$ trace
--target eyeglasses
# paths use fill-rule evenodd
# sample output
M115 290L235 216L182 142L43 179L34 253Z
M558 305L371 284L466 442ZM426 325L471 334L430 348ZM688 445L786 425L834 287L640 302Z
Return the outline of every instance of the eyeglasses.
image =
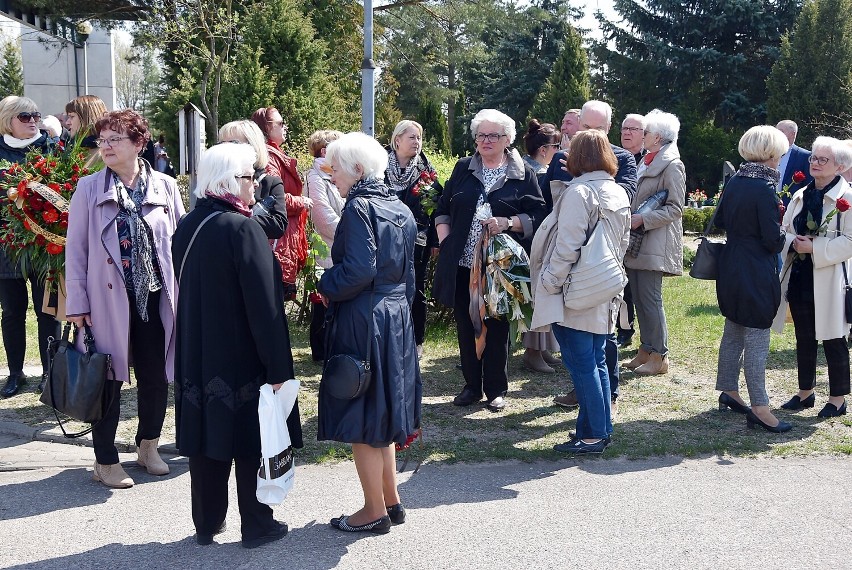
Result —
M20 112L16 117L23 123L28 123L32 121L37 123L41 120L42 116L40 112Z
M630 132L636 132L645 130L640 127L626 127L625 126L621 127L621 133Z
M507 136L506 134L492 133L477 133L474 139L478 142L483 142L487 140L489 142L497 142L502 138Z
M125 139L129 139L129 136L115 136L108 139L100 138L96 138L95 142L98 147L106 146L111 148L117 144L121 141Z
M254 175L235 175L235 178L245 180L249 180L253 181L254 179Z
M278 126L282 127L284 131L288 131L289 130L284 121L282 120L278 121L268 120L267 122L272 124L274 126Z
M821 166L825 166L828 162L830 159L827 157L817 156L811 155L808 160L810 164L817 164L817 163Z

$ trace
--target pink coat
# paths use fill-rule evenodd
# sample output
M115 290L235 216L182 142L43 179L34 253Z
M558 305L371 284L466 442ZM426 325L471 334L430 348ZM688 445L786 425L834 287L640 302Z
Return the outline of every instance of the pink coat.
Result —
M97 173L80 179L71 200L66 249L66 286L67 290L66 313L70 316L90 314L97 351L111 354L116 381L129 381L129 352L130 306L122 270L116 221L119 209L111 171L105 169ZM172 260L171 241L178 222L185 211L174 178L152 170L142 209L144 219L152 229L154 244L164 283L164 290L160 297L159 313L165 330L166 376L171 383L174 379L175 323L177 287ZM82 334L78 347L82 350Z

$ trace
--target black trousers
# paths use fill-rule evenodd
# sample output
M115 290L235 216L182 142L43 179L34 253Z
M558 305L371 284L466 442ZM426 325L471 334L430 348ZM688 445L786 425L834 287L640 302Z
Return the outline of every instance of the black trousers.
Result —
M427 270L430 258L430 248L423 246L415 246L414 255L415 281L415 291L413 303L411 309L416 345L423 345L425 338L427 311L426 280L427 274Z
M232 461L219 461L201 455L189 457L189 467L191 482L192 517L197 534L213 534L223 524L228 508L228 482L231 470ZM259 502L256 497L257 481L257 474L261 458L234 458L238 504L241 522L242 540L257 538L267 533L274 524L273 512L270 507Z
M626 332L633 333L634 331L635 308L633 302L630 284L628 283L624 290L623 299L626 306L628 328L624 328L620 327L621 321L620 317L617 321L617 331L620 333Z
M313 361L324 361L326 357L325 332L324 322L326 314L326 307L321 303L312 303L311 310L311 316L309 332L309 338L312 356Z
M0 324L7 363L11 373L22 373L26 348L26 314L28 302L27 287L27 280L29 280L34 311L37 318L39 351L43 372L46 373L48 369L47 346L49 336L58 337L59 331L58 323L53 316L42 312L42 306L45 286L34 277L27 279L0 279L0 306L2 313Z
M812 390L816 385L817 352L818 346L815 328L815 312L813 303L790 302L789 307L794 322L796 339L796 352L798 375L799 390ZM850 393L850 362L849 351L846 340L841 338L822 341L828 369L829 396L843 396Z
M166 374L165 333L159 314L159 301L161 292L149 294L148 305L149 322L144 322L139 315L132 300L130 304L130 349L133 359L137 390L138 426L135 441L138 446L142 440L156 439L160 437L165 415L168 396L168 386ZM108 381L104 400L106 409L103 420L92 430L93 446L97 462L104 465L115 464L119 462L118 452L115 446L115 437L119 420L121 382Z
M473 324L469 316L469 304L470 300L469 287L470 270L460 266L457 273L454 312L456 324L463 376L467 387L475 393L484 393L489 401L505 394L508 388L508 371L507 367L509 343L509 324L507 320L487 318L485 322L487 329L485 348L481 359L477 359Z

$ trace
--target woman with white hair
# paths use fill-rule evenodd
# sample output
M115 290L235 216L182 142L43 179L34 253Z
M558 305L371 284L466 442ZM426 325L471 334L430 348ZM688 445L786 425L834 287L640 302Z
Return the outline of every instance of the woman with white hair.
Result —
M481 276L471 273L475 249L484 231L493 236L504 231L529 252L534 232L547 214L547 207L540 191L535 173L512 147L516 133L514 120L495 109L483 109L472 119L471 130L477 149L473 156L459 160L446 184L435 212L435 225L441 248L433 284L433 295L439 302L454 309L465 386L453 401L454 405L467 406L480 402L485 391L488 409L497 412L505 408L504 397L508 389L509 321L504 319L485 318L487 333L481 360L477 355L474 325L469 315L471 283L478 283ZM486 204L490 206L491 216L481 221L475 217L476 211Z
M176 446L190 461L192 515L198 544L207 545L223 530L228 506L228 484L232 463L235 467L243 548L253 548L284 537L288 526L273 519L273 510L256 499L257 472L261 454L258 408L260 386L270 384L276 389L295 376L284 306L281 273L262 228L250 218L250 207L254 200L256 155L249 144L216 145L202 154L198 166L195 209L181 221L172 239L174 271L179 283L175 369ZM298 409L295 405L287 421L293 448L303 447Z
M791 424L778 420L771 412L765 385L765 366L769 351L771 325L781 300L781 292L777 269L777 256L784 244L784 237L780 230L780 213L776 187L781 175L778 166L790 143L781 131L771 126L755 126L748 130L739 141L739 153L745 160L727 184L715 215L715 225L727 231L727 243L718 261L717 297L721 313L726 319L719 350L716 387L719 392L719 409L727 408L747 416L747 426L760 426L768 431L778 433L790 430ZM751 408L746 405L739 393L740 369L744 370Z
M852 149L835 138L819 136L814 142L809 160L812 181L793 195L781 223L786 239L782 252L786 255L781 273L782 300L772 328L779 332L783 329L788 302L795 329L799 392L781 407L795 411L814 407L818 341L822 342L828 369L829 400L819 413L818 417L834 417L847 414L845 396L850 393L850 364L846 336L851 328L844 310L845 286L852 270L849 261L852 254L852 213L846 211L852 203L852 190L841 174L852 166Z
M636 356L625 366L639 375L659 375L668 372L668 334L662 296L662 277L682 275L682 216L685 199L686 182L684 165L680 158L677 142L680 123L675 115L654 109L645 116L644 146L647 151L637 169L638 180L636 193L630 206L634 212L651 196L663 189L668 191L667 200L661 207L645 214L632 214L630 230L644 230L641 246L634 237L624 259L640 331L641 345Z
M332 181L346 201L338 224L331 253L333 265L322 274L318 288L328 306L327 357L344 354L361 359L369 358L371 380L364 393L352 399L338 399L331 394L327 383L335 380L324 376L319 388L318 439L352 443L353 456L364 495L364 506L353 514L332 519L331 526L345 532L388 533L392 525L404 522L406 514L398 493L396 475L395 444L403 445L420 427L421 385L410 307L415 292L414 251L417 228L411 212L382 181L389 155L374 138L353 131L328 144L326 158L332 169Z

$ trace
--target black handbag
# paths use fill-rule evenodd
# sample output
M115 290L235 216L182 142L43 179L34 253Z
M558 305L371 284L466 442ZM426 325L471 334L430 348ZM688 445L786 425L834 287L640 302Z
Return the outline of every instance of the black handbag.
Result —
M712 237L709 235L712 228L721 203L721 198L720 198L704 232L697 249L696 254L689 272L690 276L696 279L707 280L716 280L718 277L718 260L726 244L726 237Z
M87 351L80 353L69 338L72 323L65 323L61 339L50 338L48 346L49 366L48 378L39 401L52 408L65 438L76 438L90 433L94 425L78 433L70 434L66 431L58 414L60 412L76 420L96 425L103 418L105 385L110 375L114 379L111 363L111 355L96 352L94 338L88 325L84 326L84 343ZM75 325L75 339L78 331Z
M321 385L334 399L349 400L357 398L364 394L372 381L371 352L374 328L373 301L373 291L370 296L369 330L367 351L366 358L362 359L348 354L334 354L328 357L324 365L321 381ZM336 316L332 316L331 339L334 339L337 325ZM326 346L330 346L327 340Z

